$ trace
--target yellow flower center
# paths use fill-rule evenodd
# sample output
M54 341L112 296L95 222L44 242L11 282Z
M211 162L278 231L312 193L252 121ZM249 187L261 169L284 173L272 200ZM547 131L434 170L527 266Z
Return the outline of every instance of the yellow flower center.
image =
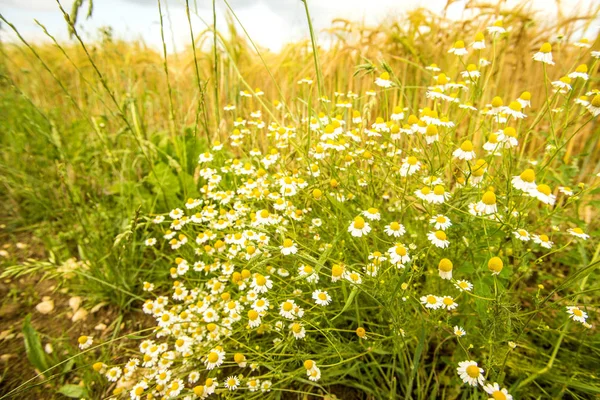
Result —
M436 232L435 233L435 237L440 240L446 240L446 234L442 231L438 231Z
M451 298L447 297L446 296L443 300L443 302L446 306L450 306L454 304L454 302Z
M471 141L467 140L461 144L461 150L465 152L469 152L473 151L473 145Z
M291 302L287 301L283 304L282 308L284 311L289 312L293 309L293 304Z
M454 45L454 48L459 49L461 49L465 47L464 41L460 40L458 41L456 41Z
M353 224L355 229L363 229L365 225L365 222L363 218L359 216L358 216L354 219L354 223Z
M484 36L482 32L477 32L474 38L475 41L482 41L484 40Z
M436 222L438 223L442 223L440 224L446 223L446 218L443 216L439 216L436 218Z
M572 308L572 313L577 316L580 317L583 315L582 311L580 309L576 308L574 308L573 310Z
M327 298L326 294L321 292L321 293L318 294L318 297L319 299L324 301L328 299Z
M551 194L551 190L549 186L544 184L541 184L537 186L537 191L547 196Z
M510 101L509 108L512 110L518 112L520 112L522 109L521 103L520 103L517 101L512 101L511 103Z
M267 283L267 279L261 274L257 274L259 273L255 274L255 280L258 286L263 286Z
M248 318L252 321L256 320L259 316L258 312L254 310L250 310L248 313Z
M496 196L493 192L489 191L488 191L483 195L482 200L482 202L487 205L495 205L496 203Z
M488 267L490 271L498 273L502 271L503 267L503 261L498 257L492 257L488 262Z
M448 272L452 271L453 267L453 263L448 259L446 258L442 258L444 259L441 259L438 266L439 270L440 270L444 272Z
M388 72L386 71L385 70L382 74L381 72L380 79L385 80L389 80L390 78L390 76Z
M428 295L426 301L430 304L436 304L437 302L437 301L436 297L432 295Z
M429 136L434 136L438 134L438 130L436 126L434 125L428 125L426 129L426 135Z
M288 248L292 247L293 245L293 241L290 239L285 239L283 242L283 247Z
M404 246L400 245L396 245L396 247L395 251L397 255L402 256L406 256L407 252L406 248Z
M598 95L595 95L591 102L592 106L596 107L600 107L600 94L596 94Z
M552 49L551 44L547 42L541 46L540 51L542 53L550 53Z
M497 96L492 99L492 107L497 108L502 106L503 104L503 100L498 96Z
M410 165L416 165L418 161L416 157L412 156L410 156L409 158L408 156L407 163Z
M207 358L210 363L216 363L218 360L219 359L219 355L215 352L210 352Z
M442 195L446 192L445 191L442 185L436 185L434 188L434 194L437 195Z
M398 222L392 222L391 224L390 222L390 226L389 224L391 230L396 231L400 229L400 226Z
M520 95L520 99L525 101L529 101L531 98L531 93L527 91L525 91Z
M492 398L495 400L506 400L507 398L505 394L503 392L499 391L496 391L492 393Z
M525 169L520 175L521 180L525 182L531 183L535 181L535 174L533 170L531 169Z
M472 378L476 378L480 376L480 372L479 368L475 365L469 365L466 369L467 374Z
M343 273L344 270L342 266L338 264L336 264L332 266L332 276L335 277L340 277Z

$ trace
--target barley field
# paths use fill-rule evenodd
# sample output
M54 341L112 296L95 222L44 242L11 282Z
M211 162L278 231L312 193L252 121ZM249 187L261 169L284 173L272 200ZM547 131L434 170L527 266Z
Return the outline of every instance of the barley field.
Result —
M86 2L78 1L71 11L55 4L72 36L67 42L38 22L44 41L30 41L1 13L2 27L17 39L0 42L0 399L472 399L594 399L600 396L599 272L600 258L600 41L598 37L599 4L574 17L558 12L548 21L524 4L518 7L469 2L470 18L456 20L422 7L372 26L337 18L325 32L314 30L310 2L304 2L307 38L270 52L249 36L235 9L225 0L228 24L195 29L191 21L199 17L186 0L190 43L184 52L166 52L164 3L157 2L163 48L157 50L139 41L123 41L104 29L92 40L83 36L74 15L86 13Z

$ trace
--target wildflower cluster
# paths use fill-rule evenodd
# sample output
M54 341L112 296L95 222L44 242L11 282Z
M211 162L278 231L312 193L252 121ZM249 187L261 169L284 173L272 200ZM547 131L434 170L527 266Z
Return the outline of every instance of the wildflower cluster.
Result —
M415 93L416 102L404 102L399 82L385 70L364 94L335 92L335 102L321 96L317 112L302 102L291 108L301 110L293 116L279 100L270 108L261 100L262 90L240 92L239 102L227 106L227 145L216 142L198 157L198 194L166 214L153 217L157 235L147 238L145 244L170 260L170 292L145 301L142 309L157 321L153 337L140 342L138 355L121 366L94 366L117 384L117 392L138 400L149 395L162 398L206 398L215 393L238 392L240 397L283 389L303 380L322 382L341 365L360 363L359 356L374 351L408 351L404 337L417 336L422 320L432 338L440 328L452 340L459 377L469 385L480 386L495 399L513 397L497 383L484 385L484 370L474 361L457 361L478 350L465 349L460 341L473 329L483 329L490 318L488 310L518 305L521 298L505 296L511 290L557 246L562 250L589 239L584 223L565 217L594 186L563 181L552 169L559 152L581 126L600 113L600 92L589 89L588 72L596 68L579 67L559 83L541 82L557 89L550 99L535 99L526 91L507 101L486 86L494 60L489 45L506 33L501 20L475 36L470 44L459 39L450 50L464 67L453 75L430 65L431 78L426 91ZM550 146L540 161L524 160L522 151L546 112L553 114L546 137ZM569 304L568 317L589 327L583 306ZM552 66L551 46L545 44L532 58ZM155 293L161 282L144 282L144 291ZM504 338L517 336L510 326L499 328ZM92 344L89 336L79 340L82 350ZM297 85L312 87L313 80L301 79Z

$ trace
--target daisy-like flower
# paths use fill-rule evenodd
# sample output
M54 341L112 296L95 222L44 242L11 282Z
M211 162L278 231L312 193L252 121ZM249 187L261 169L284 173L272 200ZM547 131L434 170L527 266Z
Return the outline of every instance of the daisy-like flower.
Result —
M260 313L253 309L248 311L248 318L249 322L248 323L251 328L255 328L260 326L261 324L261 320Z
M326 291L322 291L317 289L312 293L312 297L315 301L316 304L322 306L326 306L330 304L332 300L330 295Z
M574 236L582 239L585 240L589 239L590 236L583 231L582 229L577 227L578 228L571 228L567 230L568 233Z
M363 217L357 215L350 224L348 231L354 237L361 237L367 235L371 230L370 225L365 221Z
M567 196L573 196L574 192L573 192L572 188L568 187L559 186L559 192L560 192Z
M446 248L448 247L450 243L447 239L447 237L444 231L439 230L434 232L432 231L427 234L428 239L437 247L442 248Z
M384 230L387 235L395 237L399 237L405 234L406 230L404 226L401 224L395 221L394 221L389 224L385 226Z
M390 76L388 72L384 71L377 79L376 77L375 84L380 87L387 88L388 88L392 86L392 81L390 80Z
M588 72L588 68L586 64L582 64L577 67L575 71L569 74L568 75L569 78L575 79L579 78L584 80L588 80L589 78Z
M494 36L500 35L506 32L506 30L503 26L503 19L499 19L494 22L492 26L488 27L487 28L488 33L492 34Z
M290 325L289 327L295 339L298 340L303 339L306 335L306 331L304 327L301 323L296 322L291 324Z
M539 51L540 52L535 53L533 57L533 60L539 61L550 65L554 65L554 62L552 58L552 48L550 43L546 42L541 47Z
M452 278L453 264L450 260L446 258L442 258L438 264L438 268L439 274L442 279L451 280Z
M439 297L434 295L428 294L430 295L423 296L420 298L420 302L427 308L431 309L436 310L442 307L443 306L442 299Z
M454 54L457 56L462 56L467 54L468 52L465 47L464 41L460 40L454 43L454 46L447 52L450 53Z
M145 240L145 245L150 247L155 245L157 243L157 239L155 238L149 238Z
M114 382L115 382L121 377L122 373L121 369L118 367L113 367L107 371L105 375L109 381Z
M251 289L258 293L265 293L273 287L273 283L269 276L265 276L259 273L254 274L252 282L250 284Z
M590 48L591 46L588 39L586 38L581 38L578 42L574 43L574 46L581 48Z
M495 133L490 133L487 142L483 144L483 149L487 151L489 154L500 155L499 151L502 147L499 140L498 135Z
M515 128L511 127L507 127L500 131L499 130L498 139L502 143L505 148L510 148L518 146L517 132L516 132Z
M402 107L398 105L393 108L393 111L390 117L391 120L394 121L400 121L404 119L404 113Z
M510 101L509 106L504 108L504 112L509 115L516 119L522 119L526 117L526 116L522 111L523 106L522 105L519 101Z
M492 384L488 384L483 387L484 391L488 393L491 397L487 400L513 400L513 397L508 392L506 388L501 388L497 382Z
M484 49L486 47L484 34L481 32L477 32L474 38L474 42L472 44L473 49L480 50Z
M444 308L450 311L453 310L458 307L458 305L451 296L443 296L441 299L442 308Z
M512 181L511 179L512 184L516 189L521 190L525 192L529 192L536 188L535 177L535 172L531 169L526 169L518 176L513 176Z
M360 274L356 272L352 271L345 271L343 277L348 281L354 284L358 285L362 283L362 279Z
M462 291L470 291L473 289L473 285L469 281L463 280L457 280L455 286L456 288Z
M457 326L454 326L453 331L454 333L457 337L461 337L466 335L466 331L461 327Z
M369 208L369 209L362 212L362 215L366 217L367 219L372 221L376 220L380 220L381 215L378 209L374 208Z
M492 275L496 275L500 274L503 269L503 262L501 258L496 256L491 258L488 262L488 268Z
M521 104L522 108L531 107L531 101L530 103L531 97L531 93L527 91L526 91L522 93L517 100L520 104Z
M587 313L581 310L579 307L575 306L567 306L566 308L570 318L577 322L579 322L583 324L585 324L588 317Z
M288 255L297 253L298 249L296 245L292 240L288 238L283 241L283 244L284 245L280 246L281 253L284 255Z
M240 384L240 380L236 377L234 376L230 376L225 380L224 385L228 390L232 391L237 389Z
M476 156L475 152L473 150L473 144L470 140L466 140L461 144L460 148L456 149L453 153L453 157L463 160L471 160L475 158Z
M523 229L519 229L515 231L513 231L513 235L518 239L521 241L526 242L530 240L531 238L529 232Z
M459 363L459 367L456 369L459 375L463 382L467 383L472 386L483 385L484 383L484 370L478 367L478 363L474 361L464 361Z
M563 76L559 80L551 82L552 86L559 92L562 93L566 93L571 90L572 90L571 82L571 78L567 76Z
M445 230L449 228L452 224L449 218L441 214L439 214L434 216L428 221L432 224L434 224L435 229L438 230Z
M431 203L436 204L441 204L445 202L450 197L450 193L446 192L443 186L441 185L435 185L433 191L427 196L427 200Z
M438 129L436 125L427 125L425 133L425 139L427 144L431 144L439 140L439 136Z
M599 115L600 115L600 94L596 94L590 103L587 107L587 110L595 117Z
M211 370L220 366L224 361L225 357L225 353L221 347L217 346L211 350L205 358L204 363L207 369L207 370Z
M295 312L295 308L296 306L294 301L292 300L287 300L280 304L280 315L287 319L294 320L296 317Z
M93 341L93 337L91 336L90 336L83 335L78 338L79 349L84 350L88 348L92 345Z
M401 243L397 243L396 245L389 248L387 253L389 254L391 264L399 264L403 265L411 261L411 259L405 246Z
M536 198L542 202L549 205L554 205L556 198L556 196L552 194L552 190L549 186L544 184L540 184L533 189L529 191L529 195Z
M552 240L551 242L548 236L544 234L538 235L533 234L532 238L534 243L538 244L543 247L548 249L552 248L553 244Z
M488 215L497 213L496 194L492 191L488 191L484 193L481 201L477 204L477 208L481 214Z

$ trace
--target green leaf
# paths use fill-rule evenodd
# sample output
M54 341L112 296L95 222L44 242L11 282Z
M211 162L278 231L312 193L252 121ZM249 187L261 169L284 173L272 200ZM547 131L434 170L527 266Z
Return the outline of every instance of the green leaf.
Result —
M78 385L70 384L66 384L59 389L58 392L69 398L83 398L87 397L87 392L86 388Z
M42 347L41 341L37 332L31 324L31 314L28 314L24 321L23 327L24 343L27 356L31 364L41 373L45 371L49 368L47 359Z
M351 292L342 310L334 317L330 320L332 321L339 317L342 314L349 308L353 301L359 290L357 286L355 286Z

